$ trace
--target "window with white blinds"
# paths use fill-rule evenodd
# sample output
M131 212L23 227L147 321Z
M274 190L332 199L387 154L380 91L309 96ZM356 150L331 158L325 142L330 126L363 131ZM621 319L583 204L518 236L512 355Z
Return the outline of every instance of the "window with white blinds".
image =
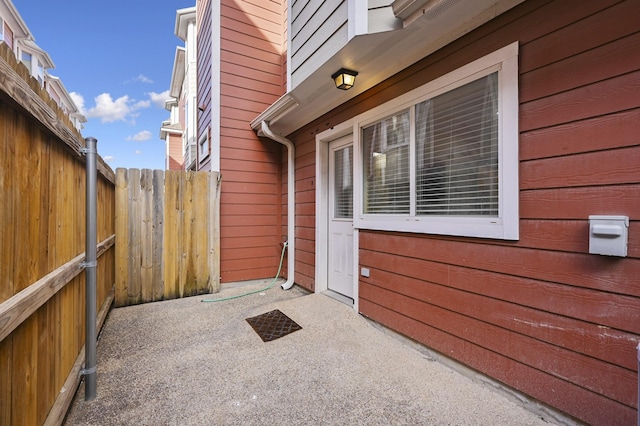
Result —
M364 150L367 158L364 168L366 176L365 183L365 194L364 213L382 213L389 214L410 212L410 184L409 161L410 127L409 112L406 111L363 129Z
M461 215L476 216L481 215L498 216L498 98L497 72L416 105L416 215Z
M497 71L489 75L413 106L407 110L362 129L363 147L366 159L364 166L365 178L364 214L411 214L412 204L410 166L410 145L415 146L415 215L479 215L498 216L498 210L498 98ZM411 132L410 112L414 114L413 126L415 131Z
M334 195L334 218L343 219L351 219L353 215L353 145L348 146L334 151L334 183L333 187Z
M356 219L358 228L509 239L518 239L519 218L518 157L518 42L514 43L376 108L358 119L361 196Z

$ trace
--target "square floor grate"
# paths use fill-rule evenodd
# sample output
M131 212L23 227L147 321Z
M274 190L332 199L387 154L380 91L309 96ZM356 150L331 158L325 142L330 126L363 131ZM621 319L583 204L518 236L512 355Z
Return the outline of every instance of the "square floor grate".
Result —
M245 319L265 343L279 338L303 328L279 310L274 310L254 317Z

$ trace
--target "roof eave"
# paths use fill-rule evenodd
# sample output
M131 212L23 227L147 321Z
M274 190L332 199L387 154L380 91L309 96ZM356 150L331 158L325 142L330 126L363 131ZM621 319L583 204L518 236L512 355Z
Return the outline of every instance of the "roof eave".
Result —
M186 52L185 48L181 47L176 47L176 53L175 51L174 61L169 92L170 96L175 98L179 98L184 80L185 76L185 60Z
M273 132L282 136L286 136L389 78L413 64L515 6L525 0L462 0L455 2L434 2L434 4L453 5L449 10L437 10L438 14L426 15L415 18L415 12L408 15L411 21L401 29L353 37L343 48L317 68L300 83L266 109L252 121L252 128L256 130L262 120L268 121ZM346 91L336 89L333 81L330 77L335 71L345 66L348 62L349 68L359 72L354 87ZM295 107L287 106L286 98L295 100Z
M183 41L186 42L187 36L188 25L191 21L195 22L196 18L196 7L191 7L187 8L183 8L176 11L176 21L174 30L174 34Z

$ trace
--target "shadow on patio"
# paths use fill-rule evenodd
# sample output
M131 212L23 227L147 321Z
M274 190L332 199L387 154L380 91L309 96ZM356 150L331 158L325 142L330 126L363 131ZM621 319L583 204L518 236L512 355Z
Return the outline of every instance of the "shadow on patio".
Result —
M249 286L227 287L216 294L115 309L110 313L98 344L98 382L96 399L85 403L83 385L79 389L66 420L67 425L90 424L190 425L311 424L444 424L453 425L474 424L545 425L550 420L528 411L512 399L443 365L359 316L348 306L322 294L309 294L297 287L285 292L276 285L265 292L223 302L201 303L202 299L224 297L258 289L265 283L255 283ZM303 328L271 342L263 342L245 319L278 309Z

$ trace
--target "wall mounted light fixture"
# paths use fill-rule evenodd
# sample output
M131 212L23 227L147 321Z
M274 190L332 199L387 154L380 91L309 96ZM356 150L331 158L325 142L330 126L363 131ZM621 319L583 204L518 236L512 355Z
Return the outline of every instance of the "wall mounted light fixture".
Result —
M338 89L347 90L351 88L355 83L355 78L358 74L358 72L350 70L343 68L340 69L330 77L334 80L336 86Z

